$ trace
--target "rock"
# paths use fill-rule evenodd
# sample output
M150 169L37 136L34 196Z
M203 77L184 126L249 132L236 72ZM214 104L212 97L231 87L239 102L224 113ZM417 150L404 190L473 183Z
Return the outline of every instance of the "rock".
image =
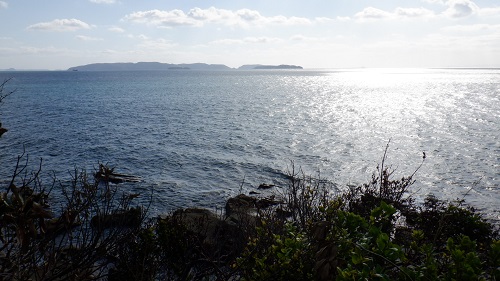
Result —
M270 197L258 199L257 200L255 203L256 207L259 209L265 209L279 204L283 202L279 201L277 201L274 196L272 196Z
M274 184L260 184L258 187L258 189L269 189L275 186Z
M204 248L211 252L216 252L224 256L234 255L239 252L246 243L244 230L234 223L229 220L224 219L208 210L199 208L188 208L186 209L179 209L172 214L172 218L178 222L190 232L196 234L201 240Z
M229 198L226 203L225 208L226 213L226 217L229 217L235 214L242 213L250 214L251 213L255 213L256 209L255 203L257 199L254 197L248 196L244 194L240 194L235 197Z
M132 208L125 210L118 211L112 214L102 215L97 215L92 217L91 222L92 227L97 228L106 229L104 228L119 227L136 227L140 226L143 216L142 210L139 206L135 208Z
M221 222L221 220L212 212L208 210L199 208L188 208L186 209L181 209L177 210L173 213L173 217L179 221L190 231L194 233L201 234L205 236L213 236L216 229Z
M1 124L0 127L0 138L5 132L9 131L6 129L1 127Z
M108 166L101 164L99 164L99 169L100 170L95 173L95 178L101 181L114 183L115 184L126 182L140 182L141 178L136 176L123 174L116 173L114 172L114 168L109 168Z

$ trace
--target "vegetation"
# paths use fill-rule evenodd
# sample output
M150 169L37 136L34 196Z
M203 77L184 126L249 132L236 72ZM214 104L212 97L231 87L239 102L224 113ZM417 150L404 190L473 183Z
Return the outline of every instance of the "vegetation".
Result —
M11 91L7 91L4 89L6 84L7 84L10 79L5 79L0 85L0 105L1 105L4 99L15 92L15 90ZM6 132L8 130L2 127L2 123L0 121L0 137Z
M147 218L147 208L134 206L133 201L137 194L122 193L104 177L95 177L76 169L70 183L60 183L55 180L47 185L40 180L40 168L32 173L27 171L28 158L22 153L15 166L12 177L0 192L0 280L466 280L500 280L500 245L498 229L473 208L468 206L462 201L444 202L433 196L428 196L423 205L416 204L409 192L418 168L408 177L394 179L394 171L384 164L386 155L368 183L339 194L333 193L332 182L306 175L291 164L288 186L269 198L258 198L242 195L229 199L225 214L216 214L206 210L196 209L181 210L156 218ZM56 188L63 197L62 203L51 202L51 194ZM0 97L7 96L3 93L5 81L0 88Z

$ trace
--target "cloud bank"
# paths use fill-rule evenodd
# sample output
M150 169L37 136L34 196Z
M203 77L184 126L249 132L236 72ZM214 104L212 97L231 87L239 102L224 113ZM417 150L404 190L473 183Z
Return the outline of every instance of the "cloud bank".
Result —
M91 27L90 25L84 22L77 19L56 19L49 22L43 22L34 24L27 27L28 30L51 31L63 32L70 31L75 31L83 29L90 29Z
M139 11L126 15L122 20L133 22L165 27L188 26L200 27L209 23L243 27L256 26L262 26L270 24L283 25L305 25L313 23L309 19L300 17L291 17L279 16L265 17L255 10L247 9L240 9L235 11L211 7L207 9L195 8L186 13L184 11L176 9L167 11L163 10L157 10Z

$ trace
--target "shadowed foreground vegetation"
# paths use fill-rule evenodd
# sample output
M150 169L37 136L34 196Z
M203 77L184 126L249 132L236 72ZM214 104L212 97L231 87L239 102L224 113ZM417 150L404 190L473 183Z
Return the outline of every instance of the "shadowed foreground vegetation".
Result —
M500 242L497 228L473 208L468 206L462 201L444 202L433 196L428 196L423 204L416 204L409 192L416 172L400 179L394 179L392 169L384 165L385 156L369 182L341 193L333 193L334 188L330 182L306 175L291 165L288 186L276 190L274 196L263 198L241 195L228 199L224 214L202 209L183 209L158 217L147 217L147 207L134 205L134 198L149 194L130 194L119 190L115 184L110 184L111 168L101 166L96 177L76 168L70 183L61 183L55 180L47 185L40 180L41 168L34 172L27 171L28 159L24 154L19 156L12 175L0 189L0 280L500 280ZM58 203L51 203L51 192L58 189Z

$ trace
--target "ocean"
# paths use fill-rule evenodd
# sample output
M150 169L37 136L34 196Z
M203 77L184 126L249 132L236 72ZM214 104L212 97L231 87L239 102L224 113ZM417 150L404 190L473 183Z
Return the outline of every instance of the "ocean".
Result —
M100 162L114 168L116 172L142 177L141 182L120 184L119 188L127 192L140 192L145 203L153 193L152 214L165 213L180 207L222 208L226 199L241 192L257 191L259 184L274 184L277 193L285 186L287 173L293 165L309 175L331 181L336 191L368 182L384 154L385 146L390 143L385 163L395 169L395 178L411 175L421 163L424 151L427 157L415 177L416 181L411 190L420 201L430 193L447 200L463 199L495 220L500 218L500 69L334 69L326 70L192 71L188 70L121 72L47 71L33 72L0 72L0 81L10 77L5 90L17 90L0 104L0 120L9 131L0 138L0 183L9 182L18 156L24 152L29 156L28 168L35 171L43 158L42 171L45 184L49 185L54 174L61 184L67 184L75 168L94 172ZM56 185L53 196L58 194Z

